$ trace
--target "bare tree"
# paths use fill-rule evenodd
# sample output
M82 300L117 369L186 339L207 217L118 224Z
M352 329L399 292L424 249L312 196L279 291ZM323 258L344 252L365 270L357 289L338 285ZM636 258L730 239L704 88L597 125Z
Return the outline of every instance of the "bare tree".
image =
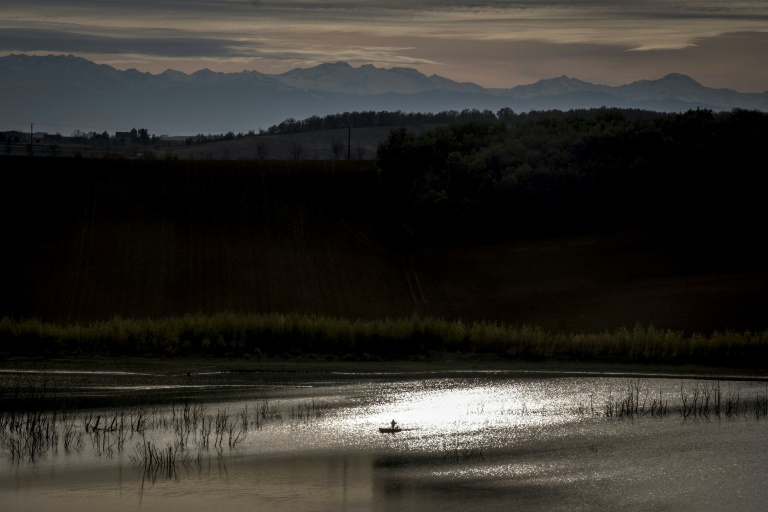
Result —
M360 160L364 159L366 155L367 150L366 149L360 141L356 141L356 150L357 158Z
M343 153L344 148L344 144L341 140L335 139L331 139L331 149L334 159L340 159Z
M289 150L289 152L291 156L294 160L298 160L300 159L303 152L303 149L301 144L297 142L294 142Z
M265 160L268 156L269 155L269 151L266 145L263 141L261 141L257 144L256 151L257 157L261 160Z

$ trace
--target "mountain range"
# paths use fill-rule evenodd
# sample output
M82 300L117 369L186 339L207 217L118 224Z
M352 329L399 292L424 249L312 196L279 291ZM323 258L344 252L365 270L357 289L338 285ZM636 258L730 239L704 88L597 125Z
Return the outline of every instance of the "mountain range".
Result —
M67 135L74 130L114 132L142 127L154 134L183 135L206 133L245 132L271 126L289 118L299 119L348 111L371 111L436 112L449 110L510 108L515 111L616 107L675 112L698 108L727 111L738 108L752 110L768 111L768 92L748 93L706 87L688 76L673 73L656 80L642 80L619 86L598 85L563 76L508 88L485 88L473 83L461 83L436 75L427 76L415 69L398 67L388 69L367 65L355 67L343 62L294 69L281 74L267 74L251 71L224 73L204 69L190 74L172 70L154 74L131 69L123 71L70 55L31 56L14 54L0 58L0 131L27 130L32 122L40 130Z

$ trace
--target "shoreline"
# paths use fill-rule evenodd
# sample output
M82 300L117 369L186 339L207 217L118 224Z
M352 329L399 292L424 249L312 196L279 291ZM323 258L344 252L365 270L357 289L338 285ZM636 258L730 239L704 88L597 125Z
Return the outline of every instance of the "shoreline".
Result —
M174 358L93 356L83 357L16 357L0 359L0 373L14 372L147 372L159 374L195 374L208 372L262 374L266 377L275 375L336 379L343 377L384 377L388 374L401 374L426 377L447 376L465 373L493 373L513 375L548 375L552 377L579 376L605 376L655 378L678 378L745 380L768 380L768 369L701 365L561 360L551 359L537 361L486 356L474 357L457 353L419 360L361 361L338 361L269 359L255 360L230 357L180 357Z

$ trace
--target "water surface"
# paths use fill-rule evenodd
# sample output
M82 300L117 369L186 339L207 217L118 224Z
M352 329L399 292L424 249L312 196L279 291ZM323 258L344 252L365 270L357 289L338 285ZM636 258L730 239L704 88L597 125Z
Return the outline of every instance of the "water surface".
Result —
M11 457L5 444L0 455L0 500L5 510L230 510L464 511L469 510L764 510L768 497L763 475L768 474L768 423L758 410L766 391L766 382L730 379L712 380L663 376L582 375L562 376L535 373L461 372L454 374L338 374L320 380L293 375L263 379L246 374L217 373L188 375L94 372L28 373L5 371L0 374L4 390L33 388L69 402L68 420L79 433L96 418L146 418L143 432L130 431L119 447L114 432L85 432L79 449L63 449L63 441L35 458ZM149 467L137 459L138 448L148 442L157 447L176 447L180 460L168 467ZM227 417L230 430L219 443L203 442L199 422ZM199 425L186 435L182 449L173 423L194 411ZM714 411L714 386L719 386L721 401L738 399L740 410L729 416ZM679 411L695 397L699 405L707 395L707 408L684 415ZM632 390L636 412L623 413L616 407ZM396 434L379 433L394 417L404 430ZM654 404L667 404L661 415Z

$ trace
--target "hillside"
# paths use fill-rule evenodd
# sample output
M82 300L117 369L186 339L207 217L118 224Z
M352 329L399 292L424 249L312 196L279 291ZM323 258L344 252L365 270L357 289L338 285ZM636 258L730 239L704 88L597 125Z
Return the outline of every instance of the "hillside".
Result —
M638 323L691 331L766 328L765 312L768 301L768 277L763 266L723 257L725 251L711 249L719 242L701 234L637 229L578 233L556 238L530 238L483 245L430 246L419 242L399 222L381 192L375 168L370 161L157 161L48 158L32 169L27 158L6 157L2 179L2 216L10 221L2 254L0 315L80 323L114 316L145 317L218 312L299 312L358 318L408 317L414 315L533 324L550 329L599 331ZM745 240L741 250L755 249Z

